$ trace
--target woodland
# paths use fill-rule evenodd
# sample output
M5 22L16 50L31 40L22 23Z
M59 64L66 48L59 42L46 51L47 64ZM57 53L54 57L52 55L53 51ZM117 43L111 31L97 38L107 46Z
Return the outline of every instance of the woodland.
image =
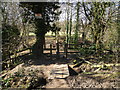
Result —
M88 2L84 1L80 2L68 0L68 2L60 2L58 1L54 2L50 2L46 2L0 2L0 26L2 30L0 30L1 42L0 48L1 56L2 57L0 63L1 68L0 75L0 81L1 83L0 88L6 89L10 88L16 88L34 89L57 88L109 88L112 90L112 88L120 88L120 10L119 12L120 6L120 2L98 2L92 1L94 2Z

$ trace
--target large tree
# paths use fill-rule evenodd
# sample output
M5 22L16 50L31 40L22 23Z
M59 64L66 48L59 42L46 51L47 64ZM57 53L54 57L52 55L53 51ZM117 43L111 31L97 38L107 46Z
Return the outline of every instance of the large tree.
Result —
M99 49L103 48L103 37L105 33L105 32L107 29L109 25L110 22L111 24L111 20L113 13L114 15L114 12L111 7L113 6L113 3L109 2L98 2L84 3L83 1L82 5L84 9L84 13L88 20L89 20L89 24L91 25L91 31L93 38L93 40L96 45L96 49Z
M79 24L79 18L80 20L79 16L80 6L80 2L77 2L76 5L76 20L75 33L74 41L76 45L78 42L78 36Z
M57 12L57 10L59 7L57 2L21 2L20 5L25 8L26 8L33 13L38 15L42 17L38 18L35 18L34 21L36 28L36 33L35 31L36 35L36 42L33 47L32 50L34 55L38 57L40 57L43 53L43 45L45 41L45 34L50 30L57 31L55 30L60 30L60 29L55 27L55 25L52 26L51 23L52 23L57 20L58 20L58 15L61 13Z

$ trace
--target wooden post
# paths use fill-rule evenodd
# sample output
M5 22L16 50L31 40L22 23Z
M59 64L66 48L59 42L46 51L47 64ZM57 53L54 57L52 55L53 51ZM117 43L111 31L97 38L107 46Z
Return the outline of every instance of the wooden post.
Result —
M56 55L57 53L57 58L59 58L59 43L56 43L57 48Z
M67 54L68 44L65 44L64 49L64 51L67 59Z
M32 52L32 47L30 47L29 49L30 51L30 55Z
M52 44L50 44L50 59L52 59Z

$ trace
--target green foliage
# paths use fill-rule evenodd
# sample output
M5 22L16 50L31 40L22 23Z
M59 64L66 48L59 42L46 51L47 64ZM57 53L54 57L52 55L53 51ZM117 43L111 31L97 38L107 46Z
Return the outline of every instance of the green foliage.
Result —
M113 16L115 7L114 8L114 3L110 2L93 2L89 4L89 7L87 7L87 4L83 3L83 6L85 14L87 18L90 22L91 26L90 25L91 29L91 33L93 38L93 40L96 45L96 50L104 48L103 45L104 47L104 41L103 43L105 33L108 29L107 28L111 25L109 25L111 22L113 17L111 16ZM89 12L91 13L88 13Z
M12 86L11 85L11 81L15 78L14 77L10 77L6 79L3 79L2 82L2 87L5 87L3 88L7 87L6 88Z
M20 2L20 6L24 8L25 8L25 12L26 12L24 16L27 17L32 16L32 13L28 12L30 11L34 13L35 14L41 14L41 18L37 19L35 16L33 20L36 26L36 29L40 31L39 32L44 34L48 32L49 30L53 30L53 31L56 29L53 29L55 25L53 25L53 28L50 24L50 23L55 21L58 20L58 17L61 12L57 12L56 14L55 10L56 10L61 7L57 5L59 4L56 2ZM26 18L24 18L23 21L26 21Z
M73 63L76 64L77 62L77 60L73 60Z
M57 20L58 20L58 15L62 12L55 12L59 7L57 2L20 2L20 6L26 9L26 12L30 11L34 13L35 14L40 14L41 16L41 18L38 18L34 17L33 21L34 21L36 29L35 33L36 35L36 42L33 46L32 51L33 55L37 57L41 56L43 53L43 45L45 42L45 35L49 30L50 32L50 30L55 32L60 30L60 28L57 28L55 24L54 23L52 27L51 23L52 23ZM25 14L26 17L31 16L31 15L29 12L26 16Z
M10 25L3 25L3 27L2 27L3 29L2 29L2 35L3 36L2 39L3 39L3 44L10 41L8 41L8 37L10 39L14 38L14 39L19 36L20 33L16 26L10 26ZM10 37L10 38L9 37Z
M16 66L20 64L22 62L18 60L15 60L13 63L14 66Z
M93 45L88 46L90 45L84 45L81 47L77 49L79 50L81 55L85 56L88 55L88 56L91 55L95 54L96 47L93 43Z
M4 24L2 28L2 43L3 49L1 50L3 51L2 54L3 52L2 58L3 60L8 58L10 54L15 52L16 50L16 48L19 42L19 37L20 33L17 27L17 26Z
M80 6L80 2L79 2L76 4L77 8L76 21L76 25L74 38L74 43L77 44L78 42L78 36L79 24L79 16Z

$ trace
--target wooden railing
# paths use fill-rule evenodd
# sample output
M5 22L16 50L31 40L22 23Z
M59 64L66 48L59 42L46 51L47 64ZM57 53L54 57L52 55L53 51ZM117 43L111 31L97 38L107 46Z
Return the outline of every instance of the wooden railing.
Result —
M75 50L75 49L79 49L76 47L82 47L84 45L80 44L65 44L64 47L64 51L66 59L68 55L68 53L80 53L80 52ZM70 52L72 51L68 51L70 50L74 50L75 51Z
M70 53L79 53L81 52L74 50L76 49L78 49L75 47L81 47L84 45L80 44L64 44L63 47L64 50L61 52L60 49L60 44L58 43L56 43L56 49L55 47L54 49L52 44L50 44L50 48L44 48L44 51L48 51L51 53L47 53L45 54L50 54L51 59L52 59L53 51L54 50L56 50L56 55L58 59L60 57L60 53L63 53L64 53L66 58L67 58L69 52ZM17 54L17 56L21 56L21 53L26 51L29 50L28 52L22 54L25 55L29 54L33 51L32 50L31 48L26 48L22 50L16 52ZM11 53L11 57L14 57L16 55L12 54ZM70 50L73 50L72 52L68 51Z
M50 44L50 48L46 49L43 50L50 50L50 54L49 52L51 59L52 57L53 53L52 55L52 50L56 50L56 55L58 59L60 57L60 53L63 53L64 53L66 58L67 58L69 52L70 53L79 53L81 52L74 50L79 48L75 48L77 47L82 47L82 44L64 44L63 48L64 47L63 49L65 49L61 52L60 49L60 44L58 43L56 43L56 48L52 48L52 44ZM72 52L68 51L72 49L73 51ZM71 46L72 46L72 47L71 48ZM47 54L48 54L48 53L47 52Z

